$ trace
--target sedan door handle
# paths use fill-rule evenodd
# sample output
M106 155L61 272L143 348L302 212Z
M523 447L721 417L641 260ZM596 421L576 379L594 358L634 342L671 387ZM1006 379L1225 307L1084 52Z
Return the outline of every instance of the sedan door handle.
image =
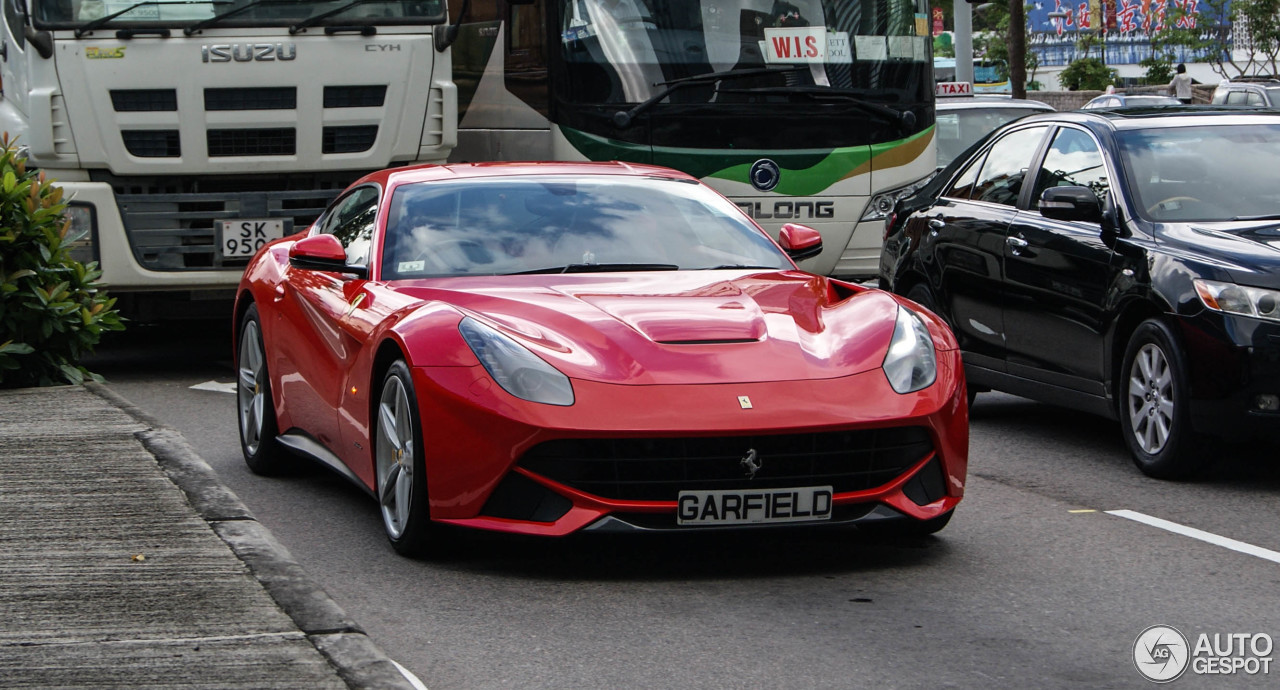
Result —
M1015 250L1025 249L1030 244L1024 239L1020 237L1009 236L1006 241L1009 246Z
M929 227L935 230L940 230L945 226L945 222L939 218L931 218L928 222Z

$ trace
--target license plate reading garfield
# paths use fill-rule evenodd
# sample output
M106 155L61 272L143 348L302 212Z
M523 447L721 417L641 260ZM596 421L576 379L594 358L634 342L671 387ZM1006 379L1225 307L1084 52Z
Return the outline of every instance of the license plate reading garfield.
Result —
M716 526L746 524L762 524L830 520L832 513L832 486L747 490L685 491L678 494L677 524L695 526Z

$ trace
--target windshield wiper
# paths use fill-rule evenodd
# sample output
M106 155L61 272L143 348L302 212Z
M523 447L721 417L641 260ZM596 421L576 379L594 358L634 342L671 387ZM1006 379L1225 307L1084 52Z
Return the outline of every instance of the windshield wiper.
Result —
M332 10L316 15L307 18L293 25L288 29L291 35L301 32L323 20L335 15L343 13L361 4L374 3L382 3L391 2L397 0L351 0L351 1Z
M613 116L613 123L619 128L626 128L630 125L635 116L647 110L675 91L690 85L721 81L725 79L772 74L780 74L809 69L804 64L790 67L770 68L758 68L742 70L727 70L694 75L664 82L659 82L653 85L666 87L644 101L637 104L628 110L618 110Z
M229 17L234 16L255 7L267 4L297 4L305 0L255 0L244 5L220 14L215 15L183 29L184 35L190 36L208 27L218 23Z
M1232 218L1233 221L1257 221L1276 220L1280 220L1280 214L1261 214L1263 215L1241 216L1237 216Z
M740 264L723 264L699 270L720 270L743 269L781 270L786 270L777 266L760 265Z
M207 0L190 1L176 0L145 0L131 5L122 10L95 19L74 30L74 37L79 38L92 33L95 29L102 28L117 18L134 10L141 7L151 5L188 4L209 4ZM228 0L214 0L219 4L225 4Z
M807 96L816 100L833 100L851 104L867 113L879 116L887 122L899 125L905 129L911 129L916 123L916 116L911 110L899 111L889 107L860 98L851 94L833 90L827 87L797 85L795 86L763 87L748 89L733 89L717 90L722 93L759 93L798 94Z
M508 275L556 274L606 272L649 271L670 271L679 270L679 265L652 263L610 263L598 264L576 263L563 266L550 267L517 272Z

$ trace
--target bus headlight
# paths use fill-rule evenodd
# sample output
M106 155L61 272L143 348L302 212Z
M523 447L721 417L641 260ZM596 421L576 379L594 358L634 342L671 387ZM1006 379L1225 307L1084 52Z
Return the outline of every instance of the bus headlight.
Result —
M883 220L888 217L899 200L911 196L924 187L932 179L933 173L923 178L905 186L889 190L873 196L860 221L868 221Z

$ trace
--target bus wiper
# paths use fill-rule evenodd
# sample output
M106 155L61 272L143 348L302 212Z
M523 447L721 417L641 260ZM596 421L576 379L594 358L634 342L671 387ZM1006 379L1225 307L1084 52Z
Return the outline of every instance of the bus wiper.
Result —
M613 116L613 122L619 129L628 127L637 115L649 109L675 91L690 85L721 81L725 79L772 74L779 74L809 69L804 64L790 67L770 68L757 68L742 70L727 70L694 75L673 80L654 84L665 88L644 101L639 103L627 110L618 110Z
M184 35L189 36L199 32L208 27L218 23L229 17L236 15L255 7L267 4L297 4L305 0L253 0L253 1L241 6L220 14L215 15L183 29Z
M129 6L122 10L95 19L74 30L74 37L79 38L105 26L117 18L143 6L154 5L183 4L209 4L208 0L185 1L181 0L144 0ZM213 0L218 4L224 4L231 0Z
M827 87L804 86L767 87L750 89L723 90L722 92L735 93L760 93L801 94L817 100L834 100L849 103L870 114L876 115L888 122L909 130L916 124L916 116L911 110L899 111L889 107L860 98L851 94L833 90Z
M309 17L293 25L288 30L291 35L301 32L325 19L345 12L361 4L395 2L399 0L351 0L351 1L327 12Z
M562 266L551 267L517 272L510 275L554 274L577 273L610 272L649 271L668 271L679 270L679 265L652 263L605 263L601 264L585 263L575 263Z

